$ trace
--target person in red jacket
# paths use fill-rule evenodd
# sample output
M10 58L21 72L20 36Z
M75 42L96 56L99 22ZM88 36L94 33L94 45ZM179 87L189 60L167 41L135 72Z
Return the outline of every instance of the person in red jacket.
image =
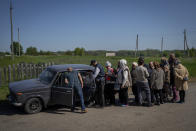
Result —
M115 104L115 98L114 85L115 79L114 68L113 70L112 65L108 60L105 65L106 69L107 69L105 77L106 81L105 90L105 95L106 103L109 103L111 105Z

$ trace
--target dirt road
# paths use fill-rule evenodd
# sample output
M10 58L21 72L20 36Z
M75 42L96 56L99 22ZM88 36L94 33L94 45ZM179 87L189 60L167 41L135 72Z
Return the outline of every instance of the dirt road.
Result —
M32 115L26 115L21 111L13 107L6 104L0 104L0 131L126 131L130 130L149 131L196 131L196 83L191 83L190 88L187 93L186 103L182 104L174 103L170 103L164 104L160 106L149 107L135 107L137 106L121 107L113 106L102 109L91 108L87 110L90 111L86 114L74 113L65 108L53 107L46 110L40 113Z

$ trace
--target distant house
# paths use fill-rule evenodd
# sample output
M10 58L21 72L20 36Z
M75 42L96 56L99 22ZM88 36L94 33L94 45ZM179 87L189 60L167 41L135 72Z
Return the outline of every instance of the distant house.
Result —
M115 56L116 56L116 53L106 53L106 57Z

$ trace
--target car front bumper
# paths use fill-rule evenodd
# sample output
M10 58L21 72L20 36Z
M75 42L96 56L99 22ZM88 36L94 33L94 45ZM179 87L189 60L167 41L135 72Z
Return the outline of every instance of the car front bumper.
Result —
M22 103L18 102L17 102L14 100L13 99L9 94L7 97L7 100L13 105L17 107L19 107L23 105Z

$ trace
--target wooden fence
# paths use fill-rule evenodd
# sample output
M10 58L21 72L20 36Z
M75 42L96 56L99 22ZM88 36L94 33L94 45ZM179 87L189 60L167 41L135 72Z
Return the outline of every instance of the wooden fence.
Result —
M37 78L42 71L47 67L55 64L53 63L55 62L51 62L47 63L31 64L24 63L9 65L8 67L0 68L0 87L4 85L5 85L10 82L22 80L34 78Z

